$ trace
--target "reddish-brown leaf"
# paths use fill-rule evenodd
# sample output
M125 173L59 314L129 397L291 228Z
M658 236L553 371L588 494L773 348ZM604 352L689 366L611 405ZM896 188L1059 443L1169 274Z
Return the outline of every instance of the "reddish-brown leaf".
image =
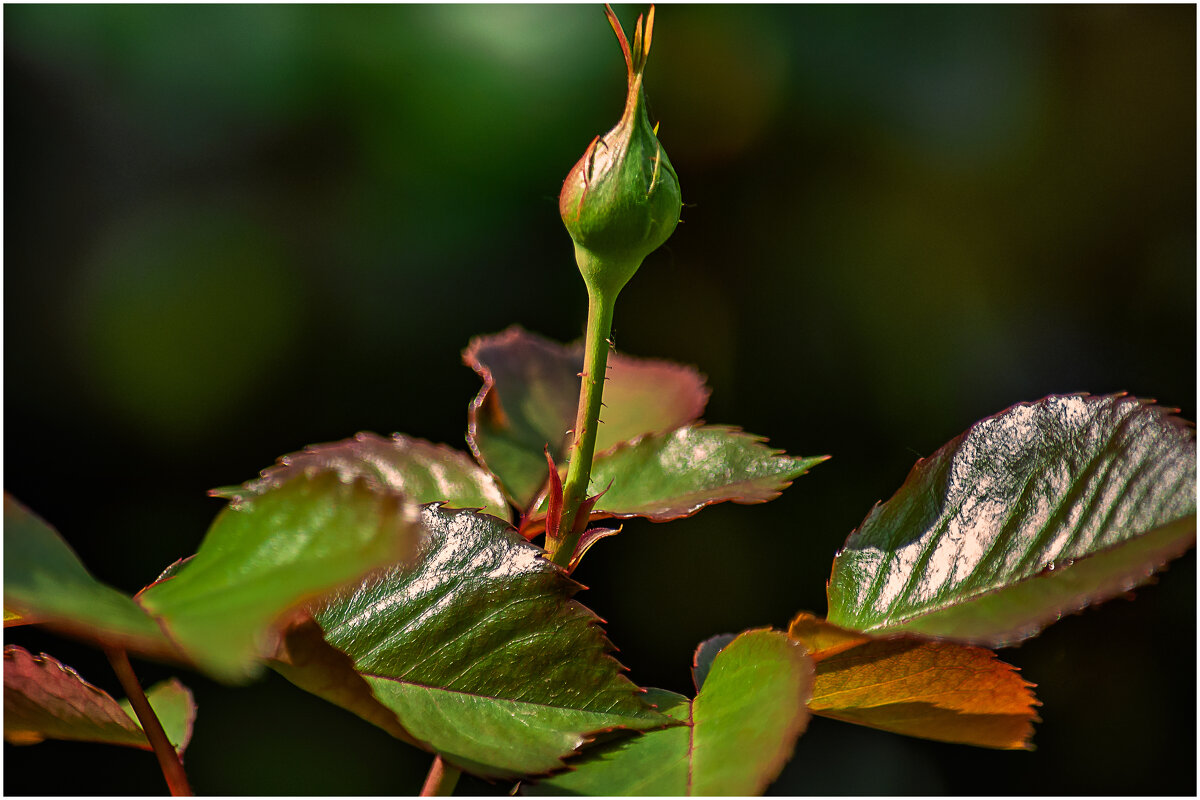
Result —
M547 477L544 448L560 463L566 456L579 396L582 344L564 345L513 326L499 334L474 338L462 356L465 364L477 372L485 383L469 408L468 441L476 458L499 478L507 494L522 508L529 508L543 488ZM645 359L614 353L609 356L601 420L596 447L598 455L616 445L652 433L668 432L699 418L709 397L703 376L691 367L655 359Z
M632 357L619 353L611 353L608 363L608 372L603 395L604 407L601 413L602 423L597 434L596 453L603 453L617 445L651 433L661 433L673 430L699 418L707 403L710 391L705 384L705 377L692 367L664 360ZM573 351L582 362L582 345L575 345Z
M793 620L788 635L802 643L816 663L816 680L809 709L815 714L902 734L929 739L1003 749L1030 749L1038 702L1032 691L1034 685L1022 679L1013 666L1001 661L988 649L909 636L874 637L840 628L804 612Z
M35 744L49 738L114 744L150 750L150 745L140 726L126 709L107 693L84 680L76 671L45 654L35 656L20 646L9 645L4 648L4 738L12 744ZM175 679L150 689L146 695L178 751L183 752L190 738L195 711L190 692Z

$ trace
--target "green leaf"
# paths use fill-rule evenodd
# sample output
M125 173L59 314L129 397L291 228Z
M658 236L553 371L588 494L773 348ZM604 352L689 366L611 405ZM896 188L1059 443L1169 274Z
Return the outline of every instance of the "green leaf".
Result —
M608 489L597 502L594 516L644 517L657 521L666 521L690 515L707 505L727 501L746 504L766 502L775 498L797 478L828 457L805 458L788 456L763 444L766 440L731 427L713 426L686 426L667 434L646 437L634 443L620 446L595 460L588 493L595 494Z
M502 333L473 339L463 355L464 362L478 373L485 383L469 408L468 442L477 459L499 478L507 494L520 508L529 508L548 479L544 447L557 462L565 460L579 397L582 344L566 346L513 326ZM670 431L699 417L709 397L702 376L691 368L669 362L611 354L604 392L605 408L597 441L597 453L647 433Z
M268 663L270 667L299 687L355 714L405 742L420 747L421 743L414 739L400 724L396 714L378 701L365 679L356 669L354 663L347 655L326 642L321 628L309 614L298 615L282 628L280 645Z
M1069 395L1018 405L982 421L914 467L903 486L888 502L873 509L836 558L829 586L829 621L845 628L873 632L908 631L997 647L1023 640L1064 615L1130 590L1195 543L1195 428L1169 415L1170 411L1130 397Z
M657 706L662 713L679 724L622 739L588 747L580 760L571 762L572 770L548 779L522 784L522 793L526 795L675 796L686 794L692 768L689 757L693 730L691 724L692 701L681 695L658 689L647 689L646 699Z
M307 470L263 493L234 501L220 513L194 557L175 576L151 585L138 596L143 606L161 618L164 628L197 665L222 680L236 682L255 675L261 658L274 650L274 623L291 607L357 578L370 569L405 558L418 538L417 507L398 493L358 478L347 484L333 471L311 473Z
M276 465L262 471L261 477L238 487L230 487L214 490L211 494L224 497L247 497L256 496L279 486L295 475L304 472L336 472L344 482L361 477L373 485L397 491L416 504L439 502L458 508L473 508L509 520L509 508L494 478L471 460L466 454L449 447L396 433L389 439L363 432L350 439L307 447L303 452L282 456Z
M96 580L55 530L6 493L4 499L4 605L9 622L44 623L60 631L104 645L124 648L163 658L178 658L179 654L157 625L131 597Z
M7 645L4 650L4 718L5 740L15 744L35 744L47 738L97 742L129 746L149 750L151 746L127 702L118 703L109 694L85 681L78 673L46 654L35 656L19 646ZM158 684L147 692L147 697L171 742L181 754L190 739L195 713L195 706L190 692L176 678Z
M758 795L776 778L808 722L807 703L812 691L813 667L803 648L778 631L754 630L739 635L716 655L696 699L690 703L681 696L652 689L648 696L681 725L589 748L570 771L525 787L529 794L640 795Z
M191 693L178 679L172 678L156 684L146 691L146 697L163 727L168 740L178 753L182 754L191 738L196 714L196 707ZM119 702L120 707L136 722L138 721L131 704L126 698Z
M329 643L349 656L382 705L394 712L401 726L414 738L463 769L491 778L508 778L555 769L594 732L617 728L644 729L668 722L645 704L638 689L624 677L594 614L570 598L581 588L510 526L493 517L466 511L451 511L431 506L422 515L427 534L416 563L374 573L355 587L328 597L313 612Z

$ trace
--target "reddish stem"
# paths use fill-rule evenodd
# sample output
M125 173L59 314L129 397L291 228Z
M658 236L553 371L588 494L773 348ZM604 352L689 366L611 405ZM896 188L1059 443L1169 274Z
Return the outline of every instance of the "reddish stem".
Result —
M451 765L447 765L440 755L436 755L421 791L420 796L448 796L452 795L456 784L461 773L459 769Z
M156 756L172 796L193 796L184 769L177 753L171 744L157 716L150 705L143 691L124 650L106 648L105 652L132 706Z

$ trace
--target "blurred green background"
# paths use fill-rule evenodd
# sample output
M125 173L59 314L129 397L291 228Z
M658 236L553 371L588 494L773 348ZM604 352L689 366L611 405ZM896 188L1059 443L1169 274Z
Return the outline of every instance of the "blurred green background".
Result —
M458 360L470 337L515 323L564 341L580 335L586 300L555 205L562 179L593 136L613 126L623 104L624 64L599 6L12 6L5 6L5 487L59 528L98 577L131 592L195 548L219 505L204 490L250 478L281 454L364 430L410 434L463 447L466 407L479 382ZM787 622L800 609L822 612L831 556L875 501L891 496L911 465L981 417L1055 391L1132 392L1196 413L1196 23L1194 6L661 6L646 85L651 112L684 187L684 223L624 291L614 326L620 351L698 364L714 389L707 420L741 425L793 453L834 455L771 505L718 507L666 526L635 521L593 550L577 574L636 683L689 692L691 649L710 635ZM1020 666L1044 702L1034 753L1004 753L931 743L816 719L772 792L780 794L1195 794L1196 788L1196 556L1189 554L1137 597L1072 617L1002 657ZM430 758L273 676L234 690L183 672L200 705L187 767L202 794L413 794ZM151 755L104 746L54 743L4 750L6 794L144 794L164 790ZM101 687L119 691L103 658L86 646L18 628L5 639L58 656ZM461 793L501 793L508 788L464 778ZM640 7L617 7L628 28ZM144 680L172 673L144 663Z

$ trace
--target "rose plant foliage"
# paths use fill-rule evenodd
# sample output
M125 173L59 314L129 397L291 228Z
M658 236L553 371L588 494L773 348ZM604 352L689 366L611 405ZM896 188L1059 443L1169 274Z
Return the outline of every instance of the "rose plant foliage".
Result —
M1058 395L1012 406L976 424L916 465L892 498L872 509L833 561L825 618L800 609L786 630L758 629L716 636L698 645L693 662L694 697L637 685L626 675L599 617L585 605L571 573L589 549L634 516L664 522L696 514L712 503L766 503L826 458L786 455L758 435L701 420L710 393L693 367L608 351L613 305L645 257L671 236L681 212L680 183L648 118L641 83L653 31L653 7L630 41L608 10L627 64L628 98L618 126L593 140L565 182L559 204L591 302L585 341L563 345L517 327L472 340L462 356L483 382L468 411L466 451L404 435L361 434L284 456L254 479L211 491L226 502L196 554L175 563L132 598L94 579L56 529L12 497L4 496L4 625L39 625L105 648L119 673L125 652L199 671L230 685L250 681L268 669L436 757L425 792L447 793L460 772L514 783L527 794L757 794L765 790L787 762L813 714L915 737L1007 750L1031 748L1037 705L1032 684L989 649L1017 644L1062 617L1131 590L1195 543L1195 429L1167 409L1129 396ZM190 692L175 678L142 693L135 680L123 680L133 705L119 703L52 656L5 647L5 738L20 745L57 737L153 749L165 765L184 753L196 713ZM163 766L173 793L187 793L186 779Z

